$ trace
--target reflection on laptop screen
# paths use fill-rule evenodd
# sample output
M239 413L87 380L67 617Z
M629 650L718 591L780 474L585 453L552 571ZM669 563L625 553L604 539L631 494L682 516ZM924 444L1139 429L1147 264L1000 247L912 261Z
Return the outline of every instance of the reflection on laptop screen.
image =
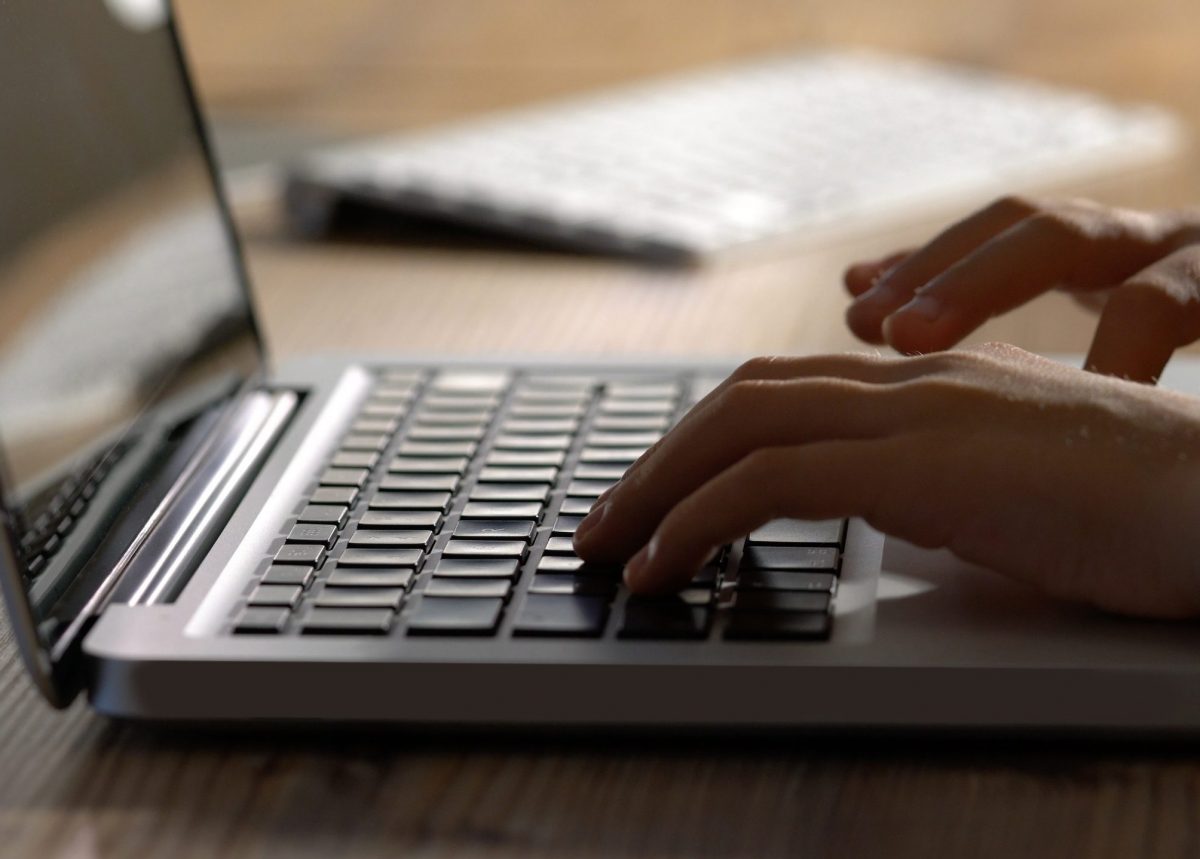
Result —
M102 521L93 501L102 478L145 434L168 410L177 427L216 397L226 395L257 368L258 354L237 258L213 186L186 85L177 64L176 46L165 3L142 0L4 0L0 5L0 111L5 131L0 137L0 437L3 443L7 507L14 517L25 572L33 578L83 544L70 539L86 520Z

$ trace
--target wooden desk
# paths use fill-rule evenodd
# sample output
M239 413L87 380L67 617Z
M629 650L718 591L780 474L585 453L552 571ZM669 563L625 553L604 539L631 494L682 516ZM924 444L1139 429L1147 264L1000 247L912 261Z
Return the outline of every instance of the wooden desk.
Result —
M6 856L466 856L470 857L649 856L1193 856L1200 853L1200 758L1195 749L946 739L780 738L622 740L600 734L569 741L533 737L518 741L349 732L326 736L164 734L107 724L78 703L64 714L45 710L23 675L6 625L0 633L0 852ZM1104 0L798 4L787 0L450 0L339 0L182 0L182 10L206 96L221 117L350 131L410 126L725 57L784 48L805 40L861 43L955 58L1168 104L1199 125L1200 17L1186 0L1151 0L1135 6ZM922 237L929 224L823 248L794 246L692 272L653 271L626 264L485 248L290 243L263 212L246 210L249 249L271 345L280 356L313 349L723 354L851 347L842 327L838 274L846 259ZM1045 350L1082 350L1088 339L1087 316L1052 297L992 325L982 334ZM1200 187L1200 161L1190 157L1165 192L1142 187L1121 195L1130 203L1183 202Z

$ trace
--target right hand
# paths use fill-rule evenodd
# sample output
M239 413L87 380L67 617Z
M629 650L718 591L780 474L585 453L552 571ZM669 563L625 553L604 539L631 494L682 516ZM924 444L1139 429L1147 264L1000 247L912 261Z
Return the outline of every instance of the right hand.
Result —
M949 349L988 320L1055 288L1065 290L1103 308L1085 368L1141 382L1155 382L1175 349L1200 339L1200 211L1148 212L1110 208L1084 200L1049 204L1007 196L947 229L922 248L855 265L845 273L846 286L855 299L847 311L847 324L858 337L870 343L890 345L906 355Z

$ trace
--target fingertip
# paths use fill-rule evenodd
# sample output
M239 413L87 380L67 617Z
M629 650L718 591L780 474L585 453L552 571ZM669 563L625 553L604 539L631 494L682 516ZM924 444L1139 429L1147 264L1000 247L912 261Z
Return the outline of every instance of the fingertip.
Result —
M863 300L859 299L850 305L845 312L845 321L847 326L853 334L861 340L874 345L882 345L885 341L882 328L882 319L879 313L869 306L864 306Z
M870 290L881 271L879 264L863 262L854 264L847 268L843 275L843 282L847 290L852 296L857 297Z
M899 352L906 354L916 354L942 350L955 344L966 332L959 330L959 326L942 302L928 295L920 295L887 317L881 327L886 343Z

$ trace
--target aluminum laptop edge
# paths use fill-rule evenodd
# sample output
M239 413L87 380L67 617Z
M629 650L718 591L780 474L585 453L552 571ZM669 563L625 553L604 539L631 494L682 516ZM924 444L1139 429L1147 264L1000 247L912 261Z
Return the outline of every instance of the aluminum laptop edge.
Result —
M1200 632L1190 625L1126 621L1058 603L944 555L888 544L860 520L850 520L833 554L840 569L827 635L814 640L734 641L719 634L727 618L695 640L632 640L611 635L613 619L596 638L514 636L509 613L489 636L411 635L410 606L424 601L421 571L384 634L311 635L235 633L235 622L341 444L387 378L415 379L436 393L437 380L584 377L594 391L652 377L680 378L694 393L732 367L727 363L440 359L433 356L312 357L266 373L231 220L212 175L211 160L167 7L119 2L71 4L16 0L0 7L0 64L11 84L0 97L5 121L28 132L1 142L0 229L0 432L4 455L0 581L17 642L34 681L52 704L66 706L83 690L97 710L113 717L167 721L380 722L471 726L944 727L1191 731L1200 721L1196 652ZM1200 363L1179 361L1163 383L1200 393ZM536 529L526 564L538 563L553 536L548 518ZM421 563L444 559L449 535L442 532ZM504 612L529 595L525 571ZM365 485L373 490L386 468L378 465ZM446 528L463 512L455 494ZM316 577L328 575L321 549ZM733 548L732 568L749 548Z

